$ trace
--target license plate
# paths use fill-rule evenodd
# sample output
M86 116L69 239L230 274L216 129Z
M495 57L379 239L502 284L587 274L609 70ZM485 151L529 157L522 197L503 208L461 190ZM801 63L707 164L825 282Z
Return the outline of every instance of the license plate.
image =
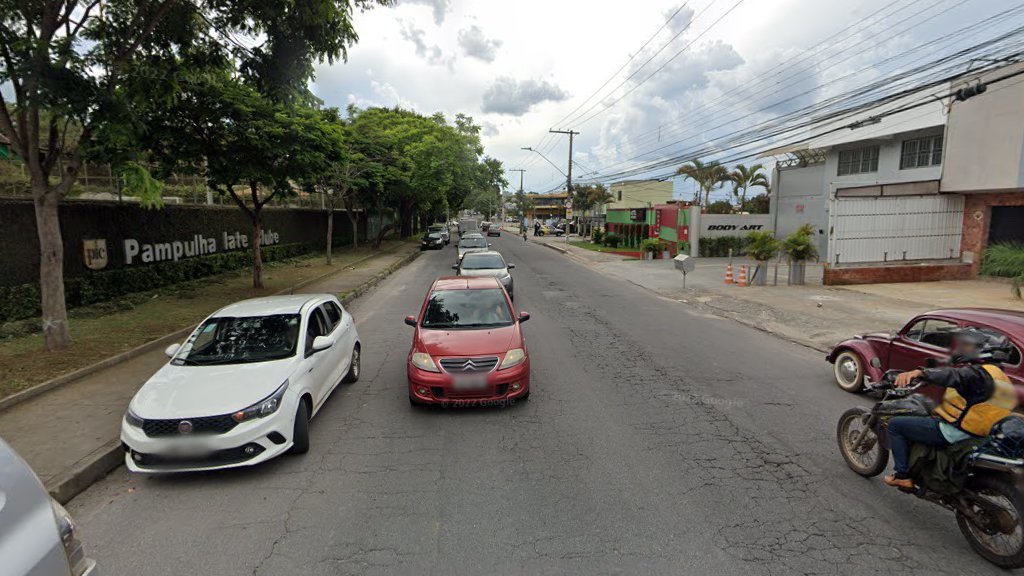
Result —
M168 446L165 452L169 457L184 458L194 458L207 456L212 452L209 448L201 444L191 443L179 443Z
M453 388L461 390L478 390L487 387L487 379L485 375L477 375L473 376L453 376Z

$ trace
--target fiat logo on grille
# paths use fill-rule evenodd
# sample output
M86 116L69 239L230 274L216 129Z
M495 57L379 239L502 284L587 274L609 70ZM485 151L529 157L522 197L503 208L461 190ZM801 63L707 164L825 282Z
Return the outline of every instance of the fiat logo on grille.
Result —
M178 432L184 435L189 434L193 432L193 423L187 420L183 420L178 423Z

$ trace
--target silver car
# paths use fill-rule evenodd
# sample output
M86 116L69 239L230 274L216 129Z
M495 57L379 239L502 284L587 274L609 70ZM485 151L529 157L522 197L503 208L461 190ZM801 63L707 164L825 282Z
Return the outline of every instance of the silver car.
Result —
M514 264L506 262L501 254L495 251L485 251L466 254L459 264L453 266L458 275L471 276L494 276L502 283L509 295L510 299L514 300L513 289L514 285L510 270L515 268Z
M475 238L477 237L465 238L459 241L457 248L459 262L467 253L476 252L487 251L491 245L483 237Z
M66 510L49 496L42 483L27 464L10 446L0 439L0 571L6 576L53 576L57 575L84 576L98 576L99 572L94 561L86 556L82 545L77 536L74 522Z

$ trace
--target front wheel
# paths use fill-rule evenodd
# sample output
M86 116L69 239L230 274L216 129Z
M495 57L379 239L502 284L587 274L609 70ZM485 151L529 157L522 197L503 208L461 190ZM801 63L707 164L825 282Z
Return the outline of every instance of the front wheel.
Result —
M857 393L863 388L864 374L864 363L859 354L850 350L845 350L836 356L834 363L834 375L837 385L845 391L852 393Z
M309 433L310 410L307 404L304 400L300 400L295 419L293 437L293 445L291 449L291 454L304 454L308 452L310 444Z
M353 383L358 381L361 368L361 346L357 343L351 354L351 358L350 367L343 379L343 383Z
M988 561L1002 568L1011 569L1024 567L1024 528L1021 523L1024 516L1024 502L1009 478L982 475L976 477L970 488L974 492L975 497L967 499L969 510L958 510L956 514L958 526L973 550Z
M850 408L840 416L837 426L837 439L840 451L848 466L855 472L865 477L874 477L884 471L888 463L889 452L883 445L875 431L869 428L858 446L857 440L868 426L869 413L865 408Z

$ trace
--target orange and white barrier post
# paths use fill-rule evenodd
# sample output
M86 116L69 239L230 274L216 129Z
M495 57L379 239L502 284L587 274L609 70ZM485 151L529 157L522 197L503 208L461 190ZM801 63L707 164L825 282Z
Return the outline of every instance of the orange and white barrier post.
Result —
M743 287L747 287L747 281L746 266L740 266L739 271L738 286Z
M733 270L732 264L728 264L727 269L725 275L724 283L730 285L734 283Z

